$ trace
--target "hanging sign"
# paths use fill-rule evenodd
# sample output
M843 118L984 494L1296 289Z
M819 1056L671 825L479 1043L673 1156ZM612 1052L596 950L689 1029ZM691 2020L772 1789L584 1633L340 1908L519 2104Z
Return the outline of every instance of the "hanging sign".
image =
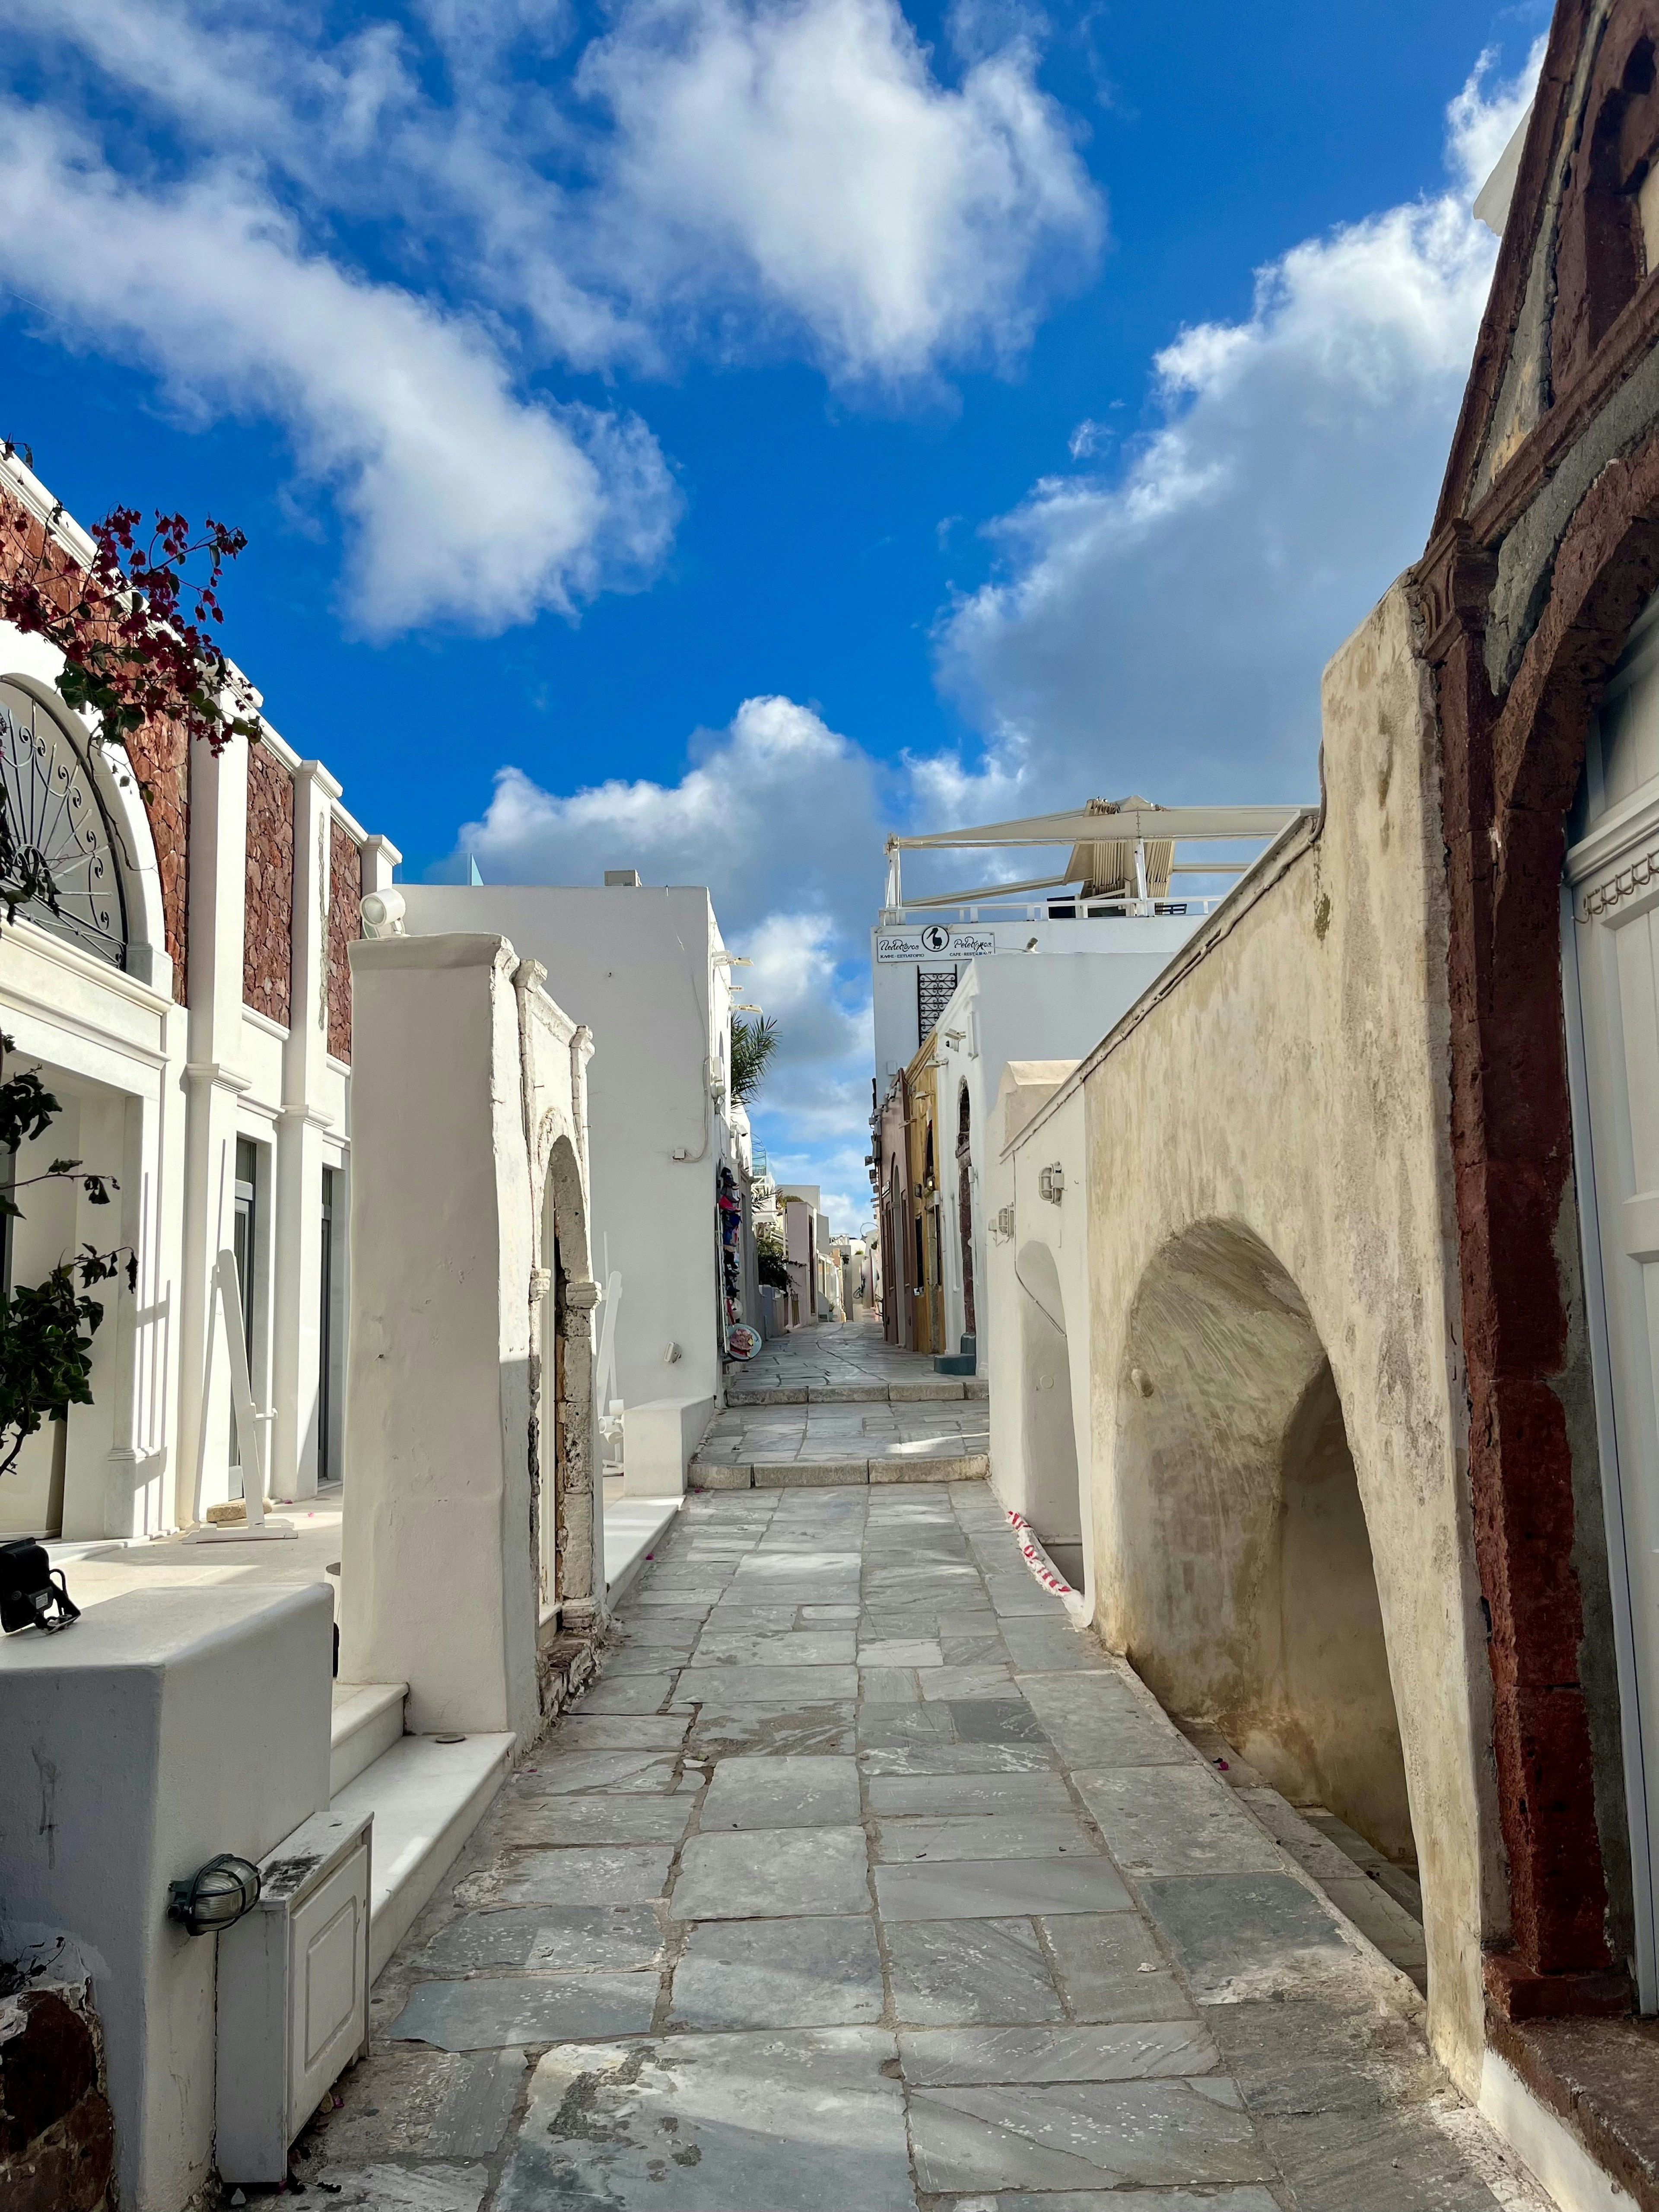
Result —
M963 961L994 955L999 951L995 933L989 930L952 927L939 922L902 932L878 932L875 939L877 962L918 962L928 959Z

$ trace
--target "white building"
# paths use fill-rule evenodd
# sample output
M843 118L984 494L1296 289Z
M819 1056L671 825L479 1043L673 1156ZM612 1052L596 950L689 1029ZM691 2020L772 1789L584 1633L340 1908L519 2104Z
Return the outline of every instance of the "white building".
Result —
M272 1409L266 1444L270 1490L280 1498L304 1497L341 1473L351 1032L347 944L359 935L360 896L390 882L397 852L344 810L339 783L267 726L253 747L234 739L220 754L146 728L125 749L98 744L53 689L62 659L42 641L0 624L0 773L19 839L41 849L52 870L62 912L36 903L0 926L0 1026L16 1045L8 1067L34 1063L65 1111L15 1163L20 1185L62 1157L115 1176L120 1187L109 1207L94 1207L73 1183L35 1183L0 1254L8 1286L33 1285L86 1243L137 1252L138 1291L107 1284L93 1350L92 1401L32 1438L0 1488L0 1531L123 1537L181 1527L242 1490L225 1337L210 1298L210 1272L221 1249L235 1251L244 1293L246 1342L256 1405ZM0 459L0 498L27 512L73 559L88 560L91 544L19 460Z
M1097 940L1106 950L1060 951L975 959L968 965L939 1020L933 1058L941 1140L936 1146L938 1200L946 1232L940 1238L947 1344L984 1333L988 1200L991 1160L1002 1142L993 1109L1009 1062L1080 1058L1093 1047L1154 980L1196 926L1196 916L1120 924L1121 934L1107 929ZM971 1256L971 1280L981 1291L970 1316L964 1247Z
M500 934L546 969L548 992L592 1035L597 1048L588 1078L594 1271L603 1284L609 1271L623 1279L617 1328L617 1393L629 1407L663 1399L718 1399L722 1385L725 1295L719 1200L723 1165L747 1189L748 1119L728 1103L732 956L726 951L706 889L641 887L634 871L616 871L602 887L401 885L410 933L471 932Z
M1011 1060L1043 1060L1085 1054L1160 973L1218 901L1217 880L1244 871L1197 848L1237 840L1259 845L1281 830L1295 810L1272 807L1162 808L1134 797L1062 813L888 841L885 902L871 938L876 1073L871 1167L890 1274L883 1318L887 1338L954 1362L972 1359L980 1322L973 1286L985 1282L986 1123L1004 1069ZM906 849L1070 848L1060 873L905 900L900 869ZM1191 895L1179 895L1182 877L1195 881Z

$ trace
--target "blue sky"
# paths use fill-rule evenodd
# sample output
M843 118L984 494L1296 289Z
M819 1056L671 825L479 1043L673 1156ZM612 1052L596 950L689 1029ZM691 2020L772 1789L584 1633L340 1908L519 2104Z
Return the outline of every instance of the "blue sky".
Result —
M1370 12L1294 4L1166 10L980 0L905 15L878 0L620 0L604 11L543 0L438 0L402 9L198 0L12 0L0 210L8 434L82 520L121 500L235 520L252 541L230 585L228 639L289 742L331 764L359 817L403 847L409 876L454 872L469 849L491 879L587 881L631 863L650 881L705 881L786 1045L759 1121L775 1163L861 1215L868 1088L866 929L879 891L881 834L1139 790L1162 799L1301 799L1314 789L1318 668L1423 541L1495 246L1468 202L1515 120L1545 9L1407 0Z

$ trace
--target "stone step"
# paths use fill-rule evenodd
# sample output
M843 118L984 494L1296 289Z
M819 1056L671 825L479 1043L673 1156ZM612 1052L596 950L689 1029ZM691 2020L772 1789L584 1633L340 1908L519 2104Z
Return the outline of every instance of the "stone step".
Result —
M941 1376L967 1377L975 1374L976 1368L975 1354L969 1352L954 1355L947 1354L935 1355L933 1362L935 1371Z
M501 1787L516 1739L507 1734L471 1734L447 1744L435 1736L404 1735L332 1797L331 1809L350 1817L373 1812L369 1972L374 1980L458 1856Z
M871 1485L877 1486L984 1480L988 1474L988 1455L979 1452L939 1457L887 1455L862 1459L805 1462L782 1461L731 1464L717 1461L702 1462L694 1458L688 1469L688 1482L693 1491Z
M911 1403L958 1398L965 1394L963 1383L951 1373L921 1373L889 1384L877 1382L772 1385L748 1383L727 1386L724 1397L728 1409L747 1406L842 1403Z
M361 1684L336 1681L333 1686L331 1742L331 1797L337 1795L402 1737L407 1684Z
M683 1506L682 1497L607 1499L605 1504L604 1543L607 1606L614 1607L637 1577L647 1556Z

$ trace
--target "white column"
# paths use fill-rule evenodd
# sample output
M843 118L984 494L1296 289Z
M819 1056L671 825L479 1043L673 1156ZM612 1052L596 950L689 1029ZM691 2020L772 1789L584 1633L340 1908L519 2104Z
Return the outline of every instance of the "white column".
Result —
M401 852L383 835L372 835L365 839L361 849L362 890L364 895L380 892L392 887L395 868L402 860Z
M326 1000L331 805L342 788L319 762L304 760L295 769L295 857L289 1034L284 1048L283 1105L276 1121L276 1183L274 1260L275 1316L270 1480L272 1496L287 1500L314 1495L317 1488L321 1327L322 1182L325 1134L334 1127L326 1108Z
M538 1720L536 1578L530 1542L529 1297L532 1195L523 1121L515 953L503 939L480 934L360 940L351 947L354 1003L352 1305L347 1397L351 1463L344 1495L341 1679L408 1684L410 1731L532 1732Z
M235 1065L241 1030L245 933L247 757L245 741L233 738L216 757L204 742L192 744L190 766L188 1033L184 1225L179 1285L179 1451L174 1471L173 1519L185 1526L227 1492L229 1434L228 1376L224 1347L219 1346L205 1398L203 1382L211 1312L211 1267L233 1232L238 1100L250 1081Z

